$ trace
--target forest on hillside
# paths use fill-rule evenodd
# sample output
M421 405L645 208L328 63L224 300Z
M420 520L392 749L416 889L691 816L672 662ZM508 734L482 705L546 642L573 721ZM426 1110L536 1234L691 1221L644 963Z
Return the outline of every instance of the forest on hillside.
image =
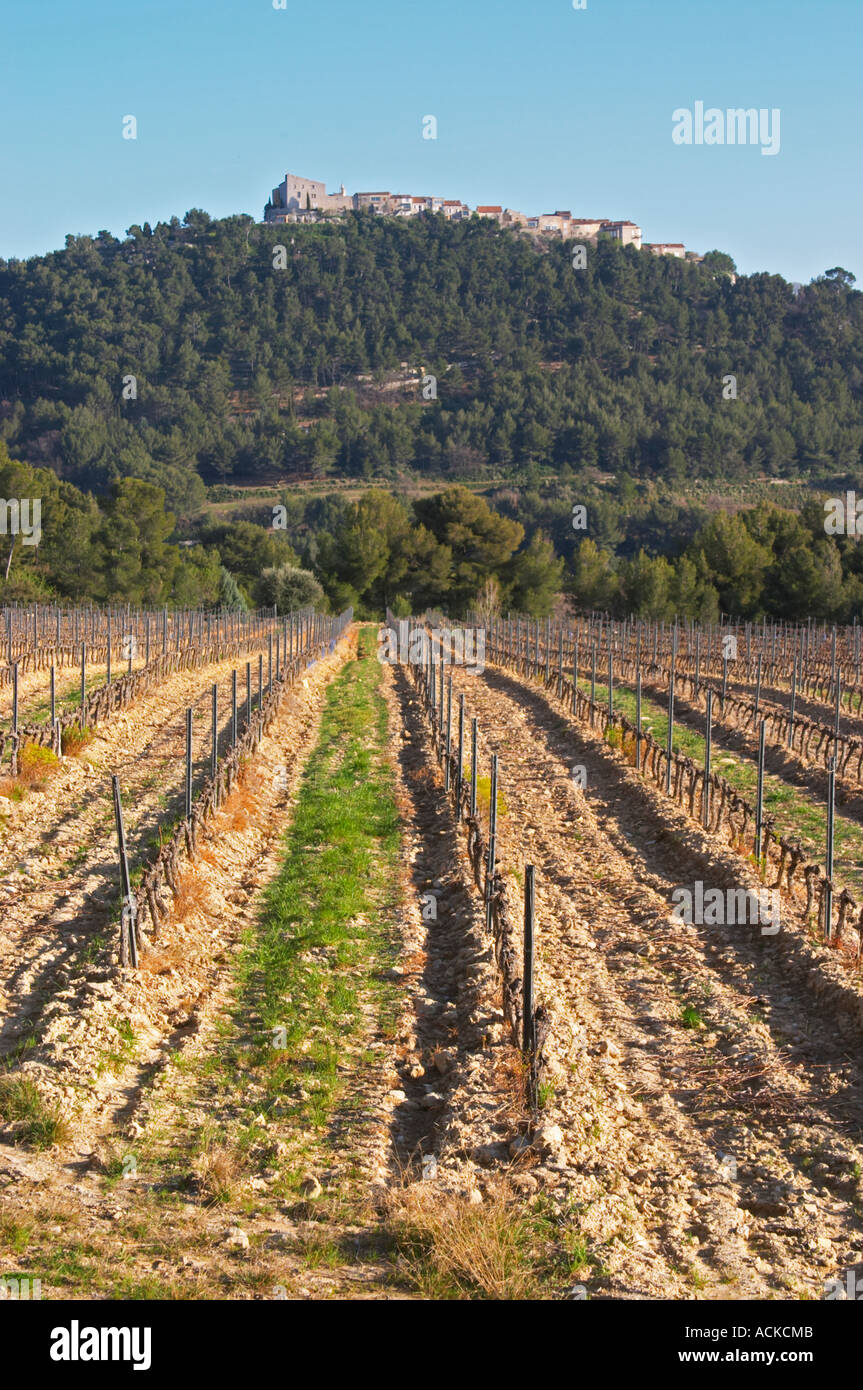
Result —
M455 615L478 601L546 615L564 593L580 608L710 620L717 615L848 618L863 611L863 563L854 537L825 536L822 497L856 481L863 443L863 297L839 266L803 288L767 274L736 277L730 256L712 251L699 263L657 257L601 239L578 270L566 243L535 244L477 218L456 226L429 215L406 221L359 214L310 226L267 227L243 215L216 221L195 209L185 219L130 228L126 238L71 236L60 253L0 264L0 494L43 498L41 544L14 538L3 556L2 596L13 601L52 597L207 606L310 602L369 615L442 605ZM208 489L259 481L281 500L277 525L269 502L241 507L226 521L204 506ZM354 497L303 495L291 481L309 475L369 484ZM441 483L417 498L408 484L417 476ZM572 525L575 505L585 507L584 529ZM737 488L742 506L715 502Z
M126 238L69 236L64 250L24 261L0 261L0 434L13 456L96 494L130 476L159 486L179 519L195 516L208 484L314 475L391 481L412 472L445 479L530 477L538 471L571 481L596 468L646 481L842 475L857 469L863 444L863 297L838 266L804 288L767 273L735 278L729 256L710 252L701 264L654 256L602 240L575 270L570 245L551 241L541 252L532 243L479 218L455 226L431 214L406 221L359 214L312 226L262 226L246 215L216 221L194 209L182 220L130 228ZM436 377L436 397L423 398L420 374Z

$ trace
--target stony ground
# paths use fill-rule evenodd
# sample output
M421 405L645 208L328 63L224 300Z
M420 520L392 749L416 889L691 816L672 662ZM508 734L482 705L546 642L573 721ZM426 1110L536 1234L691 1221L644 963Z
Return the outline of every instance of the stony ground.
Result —
M683 817L600 740L576 725L555 698L501 671L487 671L481 680L457 673L456 686L479 719L485 756L498 751L506 813L501 826L501 862L517 871L530 861L537 867L540 933L539 996L552 1006L550 1072L554 1091L545 1109L563 1135L556 1190L576 1203L588 1232L601 1237L603 1270L596 1290L618 1297L820 1298L823 1284L863 1257L860 1218L863 1100L855 1057L860 1031L852 1001L845 1012L828 1005L839 973L798 924L766 937L756 928L687 926L672 919L671 890L682 885L757 886L749 865ZM571 774L576 765L587 771L584 791Z
M65 758L58 773L29 790L23 801L0 800L0 901L3 911L3 930L0 936L0 1003L4 1013L0 1036L0 1058L24 1048L49 1000L59 993L71 1011L70 981L75 979L93 994L108 968L118 917L119 885L111 775L120 777L127 841L133 861L159 844L159 827L180 814L184 794L185 708L193 707L193 763L198 786L206 775L210 750L210 691L216 683L222 718L230 703L232 661L177 674L105 723L78 757Z
M490 1296L711 1299L819 1299L825 1282L863 1261L859 987L793 919L776 938L745 927L689 927L671 919L671 889L698 879L719 886L754 884L748 864L687 820L539 687L497 669L454 679L481 728L481 771L496 751L501 762L500 862L519 892L527 862L538 870L538 996L552 1014L538 1123L528 1128L519 1058L504 1034L498 985L479 900L412 682L402 669L381 668L401 840L389 908L396 960L385 973L386 1008L369 992L359 1037L344 1042L338 1103L321 1125L298 1125L289 1106L264 1110L264 1090L249 1072L226 1090L225 1071L244 1044L236 1035L236 961L260 910L261 890L277 873L331 682L356 656L356 631L292 690L239 788L211 822L200 862L187 872L173 918L136 975L86 951L109 919L114 865L99 781L115 766L133 791L129 814L142 837L167 783L147 780L176 751L177 715L195 692L178 683L87 750L99 770L71 761L33 816L23 802L2 842L11 910L0 956L6 1003L3 1040L7 1060L62 1109L64 1122L52 1149L17 1143L14 1123L0 1133L0 1271L42 1277L43 1297L392 1298ZM43 852L59 836L64 873ZM574 764L586 769L583 790L571 775ZM74 843L88 849L69 865Z

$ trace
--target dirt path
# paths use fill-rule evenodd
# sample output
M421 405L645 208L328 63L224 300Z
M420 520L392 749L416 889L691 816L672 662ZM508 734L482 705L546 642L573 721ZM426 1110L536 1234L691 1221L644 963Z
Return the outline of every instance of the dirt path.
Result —
M823 1283L858 1258L863 1232L857 1213L861 1156L853 1141L863 1122L863 1096L855 1057L860 1039L846 1040L805 983L793 940L760 935L757 928L690 926L670 920L672 888L697 881L720 888L747 881L743 862L694 827L592 736L576 729L553 699L502 672L487 670L482 680L456 673L470 713L479 715L485 750L499 752L505 802L500 858L536 864L541 940L538 995L552 1004L552 1072L556 1091L547 1113L563 1127L571 1160L564 1180L603 1247L599 1291L617 1296L739 1298L820 1296ZM586 791L577 789L570 771L576 763L587 769Z

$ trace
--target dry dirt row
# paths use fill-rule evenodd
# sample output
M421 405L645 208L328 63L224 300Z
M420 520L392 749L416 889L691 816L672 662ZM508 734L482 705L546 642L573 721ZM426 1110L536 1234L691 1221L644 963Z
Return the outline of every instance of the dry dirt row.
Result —
M19 723L24 724L47 719L50 701L50 668L19 671L18 686L19 708ZM77 705L80 697L80 665L74 664L55 668L55 688L58 714L68 710L70 700L73 707ZM107 669L104 661L90 663L89 657L86 666L87 693L105 681ZM10 723L13 703L13 687L10 681L0 684L0 720ZM119 648L112 658L112 679L128 673L128 661L123 661ZM143 658L133 661L133 672L143 668Z
M124 819L132 869L153 851L161 827L181 814L185 773L185 708L193 707L193 767L198 787L207 773L211 742L210 689L217 683L221 730L230 703L232 659L194 671L175 673L129 708L100 726L94 739L79 756L65 759L60 771L45 781L44 790L33 789L0 820L0 898L4 920L0 943L0 1056L24 1040L48 997L63 984L82 958L103 969L111 947L120 887L110 775L118 774L124 803Z
M474 679L456 669L455 689L465 691L468 713L478 715L486 752L498 751L506 813L501 824L501 864L535 863L538 877L539 997L551 1006L550 1078L555 1089L545 1111L564 1131L563 1182L601 1256L593 1292L618 1297L821 1298L824 1283L863 1259L859 1136L863 1115L857 1025L817 998L823 964L800 930L762 937L757 926L687 926L671 919L671 889L701 880L708 886L756 885L742 859L692 825L595 736L577 727L555 698L496 669ZM587 790L578 789L571 774L574 764L587 768Z
M498 1191L499 1183L488 1155L506 1152L525 1126L517 1056L504 1026L499 983L481 897L475 887L463 831L457 826L436 760L424 712L413 686L400 668L384 667L392 729L403 728L398 764L401 812L404 830L405 881L412 925L406 958L403 1026L399 1038L389 1181L422 1178L423 1159L434 1175L438 1192L456 1193L476 1203ZM538 1184L532 1179L521 1185L526 1193L537 1191Z

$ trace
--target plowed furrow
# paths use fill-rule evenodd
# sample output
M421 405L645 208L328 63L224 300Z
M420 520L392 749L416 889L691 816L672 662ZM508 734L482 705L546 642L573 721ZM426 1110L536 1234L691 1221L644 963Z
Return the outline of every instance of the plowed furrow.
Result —
M478 714L486 753L498 751L507 812L501 827L501 861L534 862L539 876L540 996L552 1001L560 1076L553 1099L579 1157L578 1191L584 1191L586 1173L599 1173L600 1188L632 1206L634 1228L647 1242L642 1288L654 1288L659 1268L677 1289L688 1281L712 1297L792 1296L837 1274L859 1238L856 1134L863 1119L863 1102L853 1050L804 984L792 933L764 937L751 925L689 926L671 920L672 890L697 880L720 888L748 883L744 862L704 835L589 734L583 734L536 689L495 670L478 680L455 674L471 714ZM581 792L568 774L575 763L587 768L587 788Z

